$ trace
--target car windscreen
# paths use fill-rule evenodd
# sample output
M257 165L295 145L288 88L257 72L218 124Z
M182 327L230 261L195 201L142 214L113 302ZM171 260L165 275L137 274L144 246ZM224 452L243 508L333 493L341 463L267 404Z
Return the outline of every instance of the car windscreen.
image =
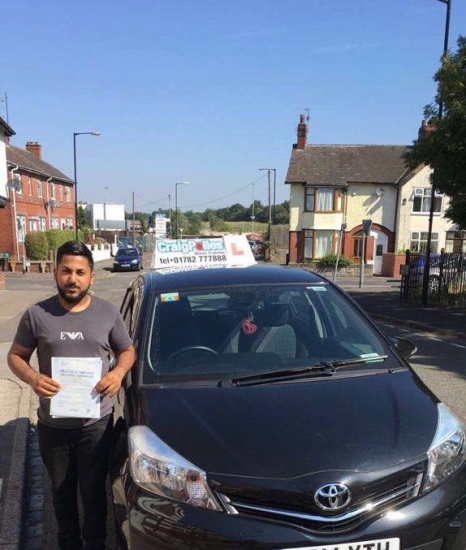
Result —
M370 365L371 369L388 368L376 359L389 353L385 341L347 297L328 284L302 285L280 285L255 285L173 291L156 295L150 321L148 352L144 376L145 383L184 378L192 380L223 379L277 369L301 367L325 361L374 358ZM352 369L363 369L360 364Z
M117 252L116 257L121 257L136 256L138 255L138 251L136 249L132 248L127 248L123 249L119 249Z

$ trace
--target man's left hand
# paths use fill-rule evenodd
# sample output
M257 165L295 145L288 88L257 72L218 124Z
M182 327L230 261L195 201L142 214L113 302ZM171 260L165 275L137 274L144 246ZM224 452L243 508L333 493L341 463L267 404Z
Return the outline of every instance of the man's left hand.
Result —
M112 397L117 394L121 386L122 379L117 371L113 370L105 375L98 383L95 387L94 390L102 396L107 396Z

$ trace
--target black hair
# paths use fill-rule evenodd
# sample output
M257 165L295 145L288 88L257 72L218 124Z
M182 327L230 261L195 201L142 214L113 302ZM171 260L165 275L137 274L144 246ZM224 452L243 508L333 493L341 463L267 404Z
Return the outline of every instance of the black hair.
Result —
M92 271L94 270L94 261L93 256L91 251L84 243L77 241L68 241L63 244L57 249L57 254L56 258L57 266L59 265L64 255L84 256L88 261L88 263Z

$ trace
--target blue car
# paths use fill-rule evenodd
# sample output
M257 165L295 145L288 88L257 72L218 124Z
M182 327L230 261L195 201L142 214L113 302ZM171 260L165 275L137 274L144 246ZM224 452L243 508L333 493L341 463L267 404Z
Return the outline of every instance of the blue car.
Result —
M113 271L132 270L143 270L143 260L141 255L137 248L131 247L127 247L125 248L119 248L115 256L113 267Z

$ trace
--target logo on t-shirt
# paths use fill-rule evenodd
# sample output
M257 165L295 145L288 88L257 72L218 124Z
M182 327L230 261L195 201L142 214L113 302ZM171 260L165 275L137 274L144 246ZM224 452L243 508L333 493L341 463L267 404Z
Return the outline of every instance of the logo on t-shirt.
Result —
M72 340L84 340L84 338L82 332L61 332L60 335L60 339L63 340L69 339Z

